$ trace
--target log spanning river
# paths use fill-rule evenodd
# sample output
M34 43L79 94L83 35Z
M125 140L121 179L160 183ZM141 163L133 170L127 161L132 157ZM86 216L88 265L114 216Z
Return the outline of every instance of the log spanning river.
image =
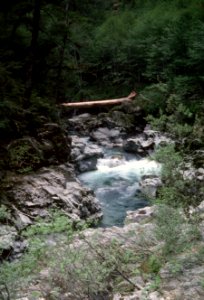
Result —
M116 225L122 227L127 210L135 210L147 205L147 201L140 191L139 183L143 175L158 175L160 171L160 165L152 160L135 158L136 157L129 154L125 154L120 152L107 152L104 158L98 159L97 166L97 170L83 173L78 178L87 186L94 190L96 196L101 203L103 212L103 218L100 225L104 227Z

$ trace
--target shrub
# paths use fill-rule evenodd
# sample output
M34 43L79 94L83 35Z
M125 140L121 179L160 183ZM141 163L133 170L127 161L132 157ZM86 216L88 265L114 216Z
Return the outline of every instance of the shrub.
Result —
M164 242L162 250L164 255L166 256L179 253L188 247L192 246L192 242L200 238L200 233L196 225L189 222L184 216L179 209L175 209L169 206L165 205L159 205L157 210L156 219L156 235L158 239Z
M185 176L185 172L186 166L185 157L179 152L175 150L175 144L171 144L169 145L158 149L154 156L154 158L163 164L162 169L161 178L162 176L163 185L158 191L157 203L167 204L172 207L177 208L179 207L183 209L187 217L189 214L189 210L190 206L195 206L199 205L202 200L203 189L201 183L194 178L195 177L191 178L191 176Z
M22 234L28 237L30 245L27 253L18 261L11 263L5 262L1 265L0 276L0 292L6 296L5 286L11 299L15 296L16 292L23 289L26 291L33 280L37 277L40 270L45 269L50 271L47 276L39 286L38 296L46 297L46 299L58 299L65 295L69 295L69 299L77 300L78 299L95 299L99 297L110 299L114 291L115 287L123 291L123 283L120 287L121 283L126 282L125 286L132 291L137 285L128 278L134 275L136 270L137 254L133 251L123 249L119 243L115 241L109 244L105 244L101 248L101 244L97 237L90 240L85 238L82 231L74 231L70 224L69 219L65 220L65 216L54 211L54 220L50 222L39 220L39 224L33 225ZM67 234L61 239L58 238L55 246L48 246L44 239L49 234L58 233L62 230ZM78 232L78 237L75 236Z
M11 214L10 212L6 206L2 204L1 206L0 204L0 223L3 222L8 222L11 218Z
M25 173L34 170L38 167L39 167L43 159L42 154L37 143L34 139L29 138L26 138L22 139L16 140L10 144L8 148L9 160L9 164L10 168L15 170L19 172L20 173Z

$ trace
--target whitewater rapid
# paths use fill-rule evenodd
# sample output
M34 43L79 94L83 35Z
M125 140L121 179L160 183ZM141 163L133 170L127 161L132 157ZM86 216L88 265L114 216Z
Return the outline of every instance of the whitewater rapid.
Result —
M159 175L161 169L161 165L153 160L145 159L139 159L125 156L120 153L116 153L100 159L98 159L97 166L97 170L83 173L78 178L87 186L94 190L96 197L100 200L102 207L104 216L101 225L102 226L122 225L126 214L126 210L134 210L147 205L147 201L141 193L139 186L139 182L144 175L148 176L151 175Z

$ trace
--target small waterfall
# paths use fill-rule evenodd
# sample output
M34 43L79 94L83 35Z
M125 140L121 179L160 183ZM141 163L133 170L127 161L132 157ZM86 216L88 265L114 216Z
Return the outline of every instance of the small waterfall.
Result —
M112 225L122 226L127 210L134 210L147 205L147 201L141 193L139 187L139 182L144 175L158 175L161 168L160 164L152 160L146 159L139 159L119 153L112 154L97 160L97 171L86 172L80 175L79 177L81 181L95 191L96 197L101 201L104 216L100 226L114 226Z

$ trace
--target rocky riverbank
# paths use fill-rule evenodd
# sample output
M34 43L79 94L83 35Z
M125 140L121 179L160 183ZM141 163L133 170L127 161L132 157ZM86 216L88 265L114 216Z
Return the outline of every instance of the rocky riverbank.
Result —
M41 217L46 219L50 214L50 209L62 210L68 217L75 221L84 220L92 220L96 221L101 218L102 214L98 200L94 197L93 193L82 185L77 179L76 175L82 172L93 170L96 168L97 159L104 156L104 149L120 148L136 155L144 156L150 154L153 150L157 142L158 137L156 133L145 130L144 132L145 124L141 110L136 106L133 111L128 105L124 105L122 110L114 111L107 114L92 115L87 113L70 118L66 121L67 125L66 130L57 124L53 123L46 123L36 130L35 134L31 137L24 137L13 141L7 145L1 153L3 156L4 162L1 173L1 197L2 212L0 222L0 246L3 258L10 257L18 257L22 251L26 248L27 243L22 239L20 232L28 226L35 223L37 218Z
M66 131L56 123L46 123L37 130L35 136L21 138L11 142L4 151L5 162L2 174L1 187L3 211L0 221L0 246L2 258L17 257L26 249L27 243L21 236L21 231L35 222L39 218L50 218L50 210L61 210L69 218L75 222L82 220L97 222L102 216L100 204L91 190L84 187L76 177L79 173L96 169L97 159L104 156L105 149L118 148L134 155L142 157L150 155L158 145L169 143L170 139L157 132L151 130L146 126L140 109L135 107L133 112L126 105L122 111L116 111L106 114L93 115L86 113L70 118L66 121L68 127ZM158 178L144 178L140 186L141 191L150 196L155 196L156 190L160 183Z
M2 195L0 221L0 246L2 259L12 259L20 257L27 248L28 244L26 239L21 236L21 231L36 223L39 217L46 219L51 217L50 210L58 210L75 223L85 220L95 221L100 219L102 215L100 204L90 189L85 188L77 178L81 172L90 171L96 168L97 159L103 157L105 149L118 148L139 157L146 157L151 155L156 147L168 144L172 142L170 138L150 129L142 119L142 113L137 109L133 118L131 114L119 112L118 118L114 113L97 116L86 114L79 115L68 120L69 135L57 124L46 124L40 129L35 137L26 137L10 143L5 151L8 163L1 175L1 189ZM52 241L52 246L45 250L45 256L49 257L52 252L58 253L55 269L46 268L42 269L33 284L25 287L25 291L18 293L17 300L44 299L55 292L61 272L57 267L62 265L60 259L73 251L77 254L79 249L85 249L86 254L83 260L87 266L95 261L94 257L99 255L99 265L103 265L104 254L106 250L122 253L131 253L119 260L119 264L123 265L125 258L128 269L120 271L119 266L110 275L111 281L116 276L114 272L122 276L115 286L106 286L102 294L95 294L94 298L89 298L84 291L78 293L78 280L70 286L75 292L68 290L67 281L72 280L68 276L66 282L60 282L61 290L56 299L79 300L91 299L124 300L173 300L180 299L189 300L193 299L200 300L204 298L203 285L203 258L202 249L204 244L203 203L190 213L196 213L199 220L199 239L192 235L189 241L193 241L188 249L177 255L174 255L172 260L160 260L164 241L155 235L157 206L148 207L127 213L126 224L122 227L87 229L79 236L75 237L71 244L64 241ZM162 184L160 178L144 175L140 183L140 190L148 196L155 197L157 190ZM202 168L194 169L189 164L182 176L195 178L202 183L204 172ZM112 252L108 252L108 260L112 264ZM133 253L137 254L137 259L132 261ZM182 234L185 235L185 229L181 229ZM114 242L118 248L114 248ZM98 271L103 273L104 269ZM29 296L35 294L40 296Z

